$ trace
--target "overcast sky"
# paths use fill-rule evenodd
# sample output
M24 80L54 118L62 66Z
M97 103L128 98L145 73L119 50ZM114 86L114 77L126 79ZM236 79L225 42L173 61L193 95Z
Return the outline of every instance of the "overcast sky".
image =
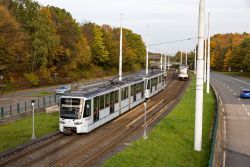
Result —
M124 27L131 29L135 32L142 35L143 39L146 40L146 27L149 26L148 34L149 38L149 43L158 43L166 41L170 41L189 38L197 36L198 32L198 16L199 0L104 0L48 0L38 0L39 4L46 6L48 5L55 6L66 9L79 23L83 23L89 21L102 25L103 24L108 24L114 27L119 27L120 21L119 21L121 11L123 14L123 23ZM206 13L211 11L211 34L236 32L240 33L245 32L250 32L250 0L206 0ZM167 51L171 49L172 54L178 50L190 50L194 48L196 40L191 40L185 42L169 44L165 46ZM159 52L162 50L160 46L150 47L150 51Z

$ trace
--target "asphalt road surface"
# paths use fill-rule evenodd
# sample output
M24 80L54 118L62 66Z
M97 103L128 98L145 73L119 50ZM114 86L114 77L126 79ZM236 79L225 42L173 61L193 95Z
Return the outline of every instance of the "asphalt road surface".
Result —
M226 118L226 139L225 158L225 167L250 167L250 99L242 99L239 97L241 89L246 88L250 89L250 79L243 78L239 77L234 77L228 76L220 73L216 73L212 72L211 75L211 83L217 90L220 96L225 110Z

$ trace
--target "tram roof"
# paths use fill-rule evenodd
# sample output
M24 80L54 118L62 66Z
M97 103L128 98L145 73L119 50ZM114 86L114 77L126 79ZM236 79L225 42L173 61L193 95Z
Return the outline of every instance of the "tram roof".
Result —
M125 87L126 85L130 85L133 83L138 83L141 81L143 81L143 78L150 78L153 76L158 75L162 73L163 75L163 71L159 70L152 70L154 71L149 70L149 74L147 75L144 74L143 71L139 73L134 76L130 76L126 77L121 81L116 80L118 79L112 80L110 81L101 85L90 86L85 88L80 89L72 92L63 94L63 96L69 96L80 97L84 97L88 98L103 94L105 94L105 92L109 92L113 90L117 90L121 87Z

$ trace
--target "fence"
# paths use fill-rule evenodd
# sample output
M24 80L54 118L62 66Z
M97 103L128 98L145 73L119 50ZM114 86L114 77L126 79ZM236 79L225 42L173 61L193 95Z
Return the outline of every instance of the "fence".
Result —
M225 147L225 135L224 131L226 127L225 126L225 114L222 102L219 95L218 94L217 90L212 86L212 87L216 97L216 102L217 102L215 110L216 111L215 116L213 129L212 138L212 144L210 158L209 163L209 167L220 167L225 165L224 149Z
M0 106L0 118L4 118L10 116L19 114L27 112L32 110L31 100L25 100L26 101L21 101L18 103L14 103L6 105L4 105ZM45 108L53 105L57 104L59 100L59 95L54 94L54 95L47 96L34 98L32 100L35 100L35 103L34 108L37 109Z

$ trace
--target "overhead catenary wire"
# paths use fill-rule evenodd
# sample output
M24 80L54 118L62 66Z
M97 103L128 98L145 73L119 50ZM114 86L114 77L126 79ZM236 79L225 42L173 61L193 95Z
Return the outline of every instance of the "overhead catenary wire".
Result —
M191 37L189 38L181 39L177 40L169 41L159 43L151 44L150 44L146 46L152 47L153 46L162 45L170 43L174 43L181 42L194 39L197 39L199 37Z

